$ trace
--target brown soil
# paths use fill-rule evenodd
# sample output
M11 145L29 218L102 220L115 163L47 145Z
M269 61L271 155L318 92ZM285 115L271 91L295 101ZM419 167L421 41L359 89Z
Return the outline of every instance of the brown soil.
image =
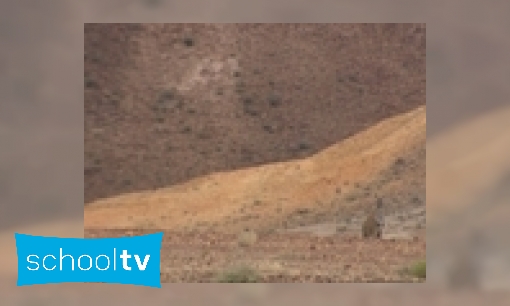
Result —
M163 282L184 282L188 283L205 282L217 282L219 276L227 271L241 267L253 268L259 278L258 282L280 283L289 282L419 282L424 280L404 271L423 258L425 251L425 239L418 239L411 241L383 240L365 240L355 237L311 237L306 234L271 234L259 236L257 241L248 245L240 245L236 236L218 233L188 233L165 231L163 238L161 278ZM114 237L146 234L155 231L133 230L91 230L85 232L85 237Z
M378 199L383 199L385 214L390 215L425 206L425 153L426 131L425 84L425 34L423 25L323 24L222 24L114 25L88 24L85 28L85 225L87 235L110 236L129 231L156 231L162 229L167 233L162 253L163 281L211 282L216 274L234 264L243 263L253 267L265 282L372 282L415 281L401 270L425 257L425 238L396 223L396 227L416 238L409 240L360 240L358 233L346 232L319 238L313 234L289 231L302 226L335 222L346 224L366 213ZM423 215L406 215L406 224L424 223Z
M425 28L423 24L137 24L85 24L85 202L129 192L160 188L214 172L239 169L251 166L309 156L382 120L425 104Z
M344 216L366 209L370 209L377 197L382 197L386 210L394 211L413 205L425 205L424 201L406 201L402 203L394 199L403 194L408 199L425 196L425 172L426 108L422 108L387 120L309 158L242 169L236 171L216 173L191 180L185 183L153 191L127 194L93 202L85 207L85 227L90 228L160 228L185 230L197 227L225 231L238 231L248 227L259 230L271 230L284 224L295 223L326 221L317 219L333 213ZM406 164L407 171L397 171L401 164Z
M126 194L93 202L85 207L85 220L86 235L107 237L121 234L165 230L167 236L162 252L163 281L176 282L212 282L220 270L242 263L251 266L262 276L261 281L274 282L299 282L303 281L332 282L397 282L417 281L401 270L425 258L425 235L417 235L411 240L360 240L359 233L352 236L352 232L319 238L311 234L281 231L293 227L351 218L364 213L374 205L376 197L382 197L387 215L412 207L424 208L425 176L426 108L421 107L413 111L386 120L308 158L207 175L184 183L153 191ZM258 239L242 236L246 229L257 234Z

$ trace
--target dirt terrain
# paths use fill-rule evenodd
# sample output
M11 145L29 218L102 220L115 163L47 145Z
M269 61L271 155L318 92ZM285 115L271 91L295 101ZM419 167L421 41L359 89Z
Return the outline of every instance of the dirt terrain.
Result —
M85 207L84 223L87 236L103 237L136 232L165 230L165 240L162 252L162 280L172 282L213 282L219 271L228 270L230 266L248 265L262 275L260 280L268 282L402 282L420 280L402 271L425 258L425 169L426 107L421 107L415 110L383 121L308 158L212 174L158 190L127 194L95 201ZM384 214L388 218L382 241L360 239L361 222L378 198L382 199ZM306 226L323 227L322 234L316 235L313 230L305 230ZM323 228L333 225L334 230L327 233Z
M236 235L221 234L212 232L202 233L188 233L164 231L161 271L162 282L184 282L188 283L207 282L214 282L226 271L246 266L255 270L259 278L258 282L278 283L289 282L322 282L326 283L343 282L419 282L424 281L404 271L425 255L425 239L396 241L386 240L364 240L357 237L348 238L339 236L331 237L314 237L307 234L272 234L260 235L258 240L252 244L240 247ZM154 231L134 230L86 230L86 237L112 237L148 234Z
M241 258L263 275L263 281L299 282L304 281L411 281L401 270L425 258L425 152L426 130L425 89L425 28L422 24L86 24L85 32L85 226L87 235L107 236L110 230L165 230L171 235L164 246L162 266L169 272L162 276L165 281L213 281L210 271L229 268L225 264L240 264ZM389 221L383 232L384 242L360 240L362 223L377 202L383 203L382 213ZM298 267L299 276L287 275ZM303 250L313 253L312 258L307 257ZM293 258L294 254L303 254L303 258ZM318 257L324 261L319 268Z
M411 112L388 119L360 133L309 158L253 167L234 171L216 173L158 190L127 194L96 201L85 206L85 226L103 228L161 228L185 230L189 228L203 227L209 229L239 231L252 224L252 229L271 229L277 226L287 227L325 220L352 216L356 212L366 213L374 204L378 197L382 198L386 213L412 206L424 206L425 171L426 110L423 106Z
M123 193L161 188L220 171L227 171L310 156L384 119L425 105L425 24L85 24L85 106L85 203Z

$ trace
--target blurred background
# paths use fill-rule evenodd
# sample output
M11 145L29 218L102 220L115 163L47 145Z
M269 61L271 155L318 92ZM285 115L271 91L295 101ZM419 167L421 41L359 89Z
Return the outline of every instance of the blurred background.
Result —
M331 2L218 0L212 1L119 0L63 1L8 0L0 2L0 244L2 258L0 265L0 295L3 305L84 305L96 302L130 305L148 304L199 305L207 303L262 305L307 305L311 303L326 305L397 305L401 304L428 305L481 304L508 305L510 301L510 221L510 111L508 79L510 75L510 65L507 58L510 48L508 36L510 3L503 1L430 1L411 4L405 1L378 1L370 4L357 1ZM40 235L83 236L83 22L427 22L427 243L428 279L425 285L401 284L308 284L201 285L167 284L161 290L98 284L72 284L16 288L16 261L13 231Z

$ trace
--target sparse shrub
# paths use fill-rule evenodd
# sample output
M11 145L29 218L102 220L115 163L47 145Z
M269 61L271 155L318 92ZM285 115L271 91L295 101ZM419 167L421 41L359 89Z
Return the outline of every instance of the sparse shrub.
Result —
M176 109L181 109L184 104L183 98L178 92L176 88L168 88L161 91L158 96L157 101L152 108L155 111L159 112L168 110L173 111Z
M273 131L272 126L270 125L264 125L263 128L266 132L272 133Z
M273 93L268 96L268 101L271 106L275 107L280 105L281 104L281 100L280 96L277 95Z
M189 37L185 37L183 40L184 45L187 47L192 47L194 45L194 41L193 38Z
M244 112L249 115L254 116L256 116L260 113L252 107L246 106L245 104Z
M220 283L254 283L258 282L260 278L256 272L256 271L246 266L238 266L229 269L218 276L217 281Z
M343 233L347 231L347 225L343 224L340 224L336 226L336 232L339 233Z
M308 142L304 141L301 141L298 145L298 150L302 150L301 151L310 149L311 147L311 146Z
M243 103L246 104L252 104L253 102L253 98L251 97L247 97L243 98Z
M182 129L181 128L181 133L185 134L186 133L190 133L191 131L191 127L187 126L185 127Z
M98 88L98 85L96 81L89 76L85 76L85 88Z
M346 201L351 202L355 201L357 198L358 197L354 194L351 194L346 197Z
M242 247L246 247L255 244L258 238L258 236L256 232L248 230L245 230L239 234L237 239L238 241L238 245Z
M296 210L295 213L295 214L300 215L302 215L307 214L311 212L311 210L307 208L300 208Z
M425 279L426 277L426 261L424 260L416 263L409 268L409 273L414 276L418 278Z
M161 103L162 103L173 100L177 97L177 93L176 89L172 88L168 88L161 91L158 101Z
M102 168L99 166L91 166L89 167L85 167L84 170L84 174L88 176L89 175L93 175L97 173L101 172Z
M395 160L395 165L400 166L405 164L405 160L402 158L400 157Z

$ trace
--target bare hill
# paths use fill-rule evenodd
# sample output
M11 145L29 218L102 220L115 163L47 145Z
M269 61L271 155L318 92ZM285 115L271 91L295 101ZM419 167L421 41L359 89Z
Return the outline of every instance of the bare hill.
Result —
M221 273L242 265L255 269L262 282L411 282L424 280L403 271L425 257L425 170L426 108L421 107L415 110L383 121L308 158L273 163L206 175L186 182L157 190L126 194L93 202L85 207L84 224L86 237L107 237L165 231L162 254L162 282L214 282ZM383 201L385 215L391 220L383 230L383 240L361 239L359 217L364 217L378 199ZM302 229L307 226L324 227L333 222L339 227L325 237ZM401 240L402 235L413 239Z
M216 230L239 230L248 226L257 229L272 229L284 226L316 222L322 217L344 217L373 205L377 197L382 198L388 211L397 211L413 205L424 207L425 179L426 108L421 107L413 111L386 120L308 158L247 168L235 171L215 173L191 180L185 183L154 191L127 194L93 202L85 207L85 228L94 228L196 229L204 227Z
M210 173L310 156L384 119L425 105L425 25L403 24L174 24L161 25L111 24L85 24L85 202L129 192L153 189L180 183Z

